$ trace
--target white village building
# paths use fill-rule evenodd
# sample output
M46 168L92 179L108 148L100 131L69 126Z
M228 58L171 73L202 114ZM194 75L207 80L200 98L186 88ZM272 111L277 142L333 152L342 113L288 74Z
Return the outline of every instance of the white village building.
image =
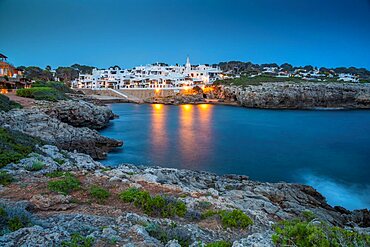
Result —
M222 72L219 68L206 65L191 66L189 56L184 67L179 65L171 66L157 63L157 64L135 67L131 69L122 69L117 66L112 67L108 69L94 69L91 74L80 74L78 79L72 83L74 88L86 88L97 89L101 88L124 89L129 89L146 88L150 89L167 88L179 88L208 85L220 78Z

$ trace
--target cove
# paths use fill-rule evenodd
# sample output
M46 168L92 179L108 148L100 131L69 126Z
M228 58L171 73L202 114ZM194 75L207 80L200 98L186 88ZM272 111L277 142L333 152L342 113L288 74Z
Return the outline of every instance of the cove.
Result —
M106 136L124 141L124 146L109 154L107 159L101 163L114 167L124 162L139 165L155 165L183 169L202 170L220 174L241 174L249 176L251 179L266 182L283 182L301 183L311 185L325 196L331 205L339 205L349 209L370 208L370 110L337 111L305 110L265 110L208 104L175 106L167 105L111 104L112 111L121 118L113 120L109 126L100 132Z

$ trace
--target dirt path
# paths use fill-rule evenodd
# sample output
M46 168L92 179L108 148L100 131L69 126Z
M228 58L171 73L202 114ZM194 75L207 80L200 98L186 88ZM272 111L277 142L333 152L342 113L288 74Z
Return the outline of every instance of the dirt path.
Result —
M27 98L16 96L14 92L11 92L5 95L11 100L16 102L20 104L24 107L26 108L30 108L30 107L34 106L35 102L35 100L30 98Z

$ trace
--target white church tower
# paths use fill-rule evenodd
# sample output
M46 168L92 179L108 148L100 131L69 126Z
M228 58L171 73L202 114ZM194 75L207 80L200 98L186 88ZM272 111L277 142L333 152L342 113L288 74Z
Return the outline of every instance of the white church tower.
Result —
M188 55L187 58L185 66L185 71L189 72L191 69L190 59Z

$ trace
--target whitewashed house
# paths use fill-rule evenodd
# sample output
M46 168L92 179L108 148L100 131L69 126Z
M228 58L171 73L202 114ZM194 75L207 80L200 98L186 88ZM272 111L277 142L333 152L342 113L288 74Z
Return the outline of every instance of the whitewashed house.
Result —
M205 65L191 66L189 56L184 67L179 65L171 66L157 63L152 65L142 66L138 66L131 69L121 69L120 67L116 66L101 70L95 69L93 70L91 75L84 74L80 74L78 79L73 83L73 87L80 88L86 88L97 89L101 88L124 89L128 89L147 88L152 89L175 88L192 87L197 85L201 86L211 84L218 79L220 79L222 71L218 68Z
M350 74L341 73L337 76L339 76L338 81L349 82L359 82L359 78L356 75Z

